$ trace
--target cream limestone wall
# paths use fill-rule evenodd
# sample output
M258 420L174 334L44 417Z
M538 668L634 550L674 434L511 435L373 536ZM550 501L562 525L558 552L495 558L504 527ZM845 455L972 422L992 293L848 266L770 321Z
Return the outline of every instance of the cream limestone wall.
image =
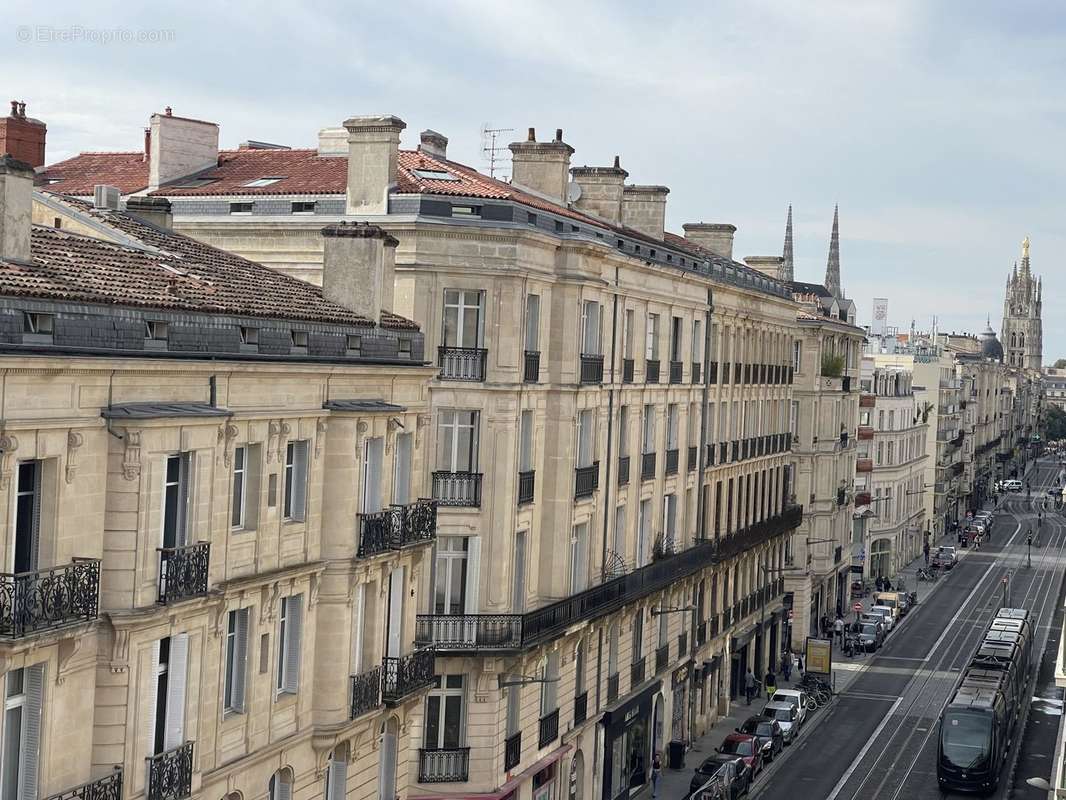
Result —
M161 360L6 357L0 360L0 400L5 410L0 461L0 494L8 512L0 516L2 556L10 566L17 464L24 459L43 459L40 567L67 565L73 557L102 558L100 619L0 641L0 672L43 663L45 678L39 760L40 796L50 796L123 767L126 798L141 796L146 786L153 643L182 632L190 637L183 735L194 742L193 797L220 797L237 790L245 797L265 797L270 776L282 767L292 768L297 799L323 797L325 760L335 748L348 753L348 797L378 797L379 735L387 718L400 729L397 792L406 793L409 716L424 692L416 692L394 708L380 707L349 721L349 676L382 663L387 584L391 571L402 566L408 578L402 618L403 653L413 649L414 619L427 549L425 544L367 558L357 557L363 444L369 436L385 439L382 498L392 501L397 436L412 435L411 496L426 496L424 452L428 419L427 369ZM162 606L157 603L163 469L167 454L191 452L189 540L211 542L208 594ZM278 697L275 691L280 598L297 594L305 597L299 691ZM109 426L100 413L110 403L207 401L210 377L216 378L218 405L232 412L228 417L129 420ZM222 713L227 612L249 609L245 713ZM300 523L281 519L285 443L299 439L309 440L306 516ZM255 529L230 529L234 450L249 445L247 511ZM406 409L388 414L325 411L325 400L384 399ZM353 664L355 636L362 637L362 662Z

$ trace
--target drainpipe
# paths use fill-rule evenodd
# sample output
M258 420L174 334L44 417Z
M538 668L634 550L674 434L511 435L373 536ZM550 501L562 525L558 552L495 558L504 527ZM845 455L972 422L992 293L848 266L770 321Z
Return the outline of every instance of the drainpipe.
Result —
M705 456L708 432L707 407L709 395L709 370L712 333L711 327L713 316L713 289L707 288L707 306L705 311L703 361L702 372L701 415L698 461L698 483L697 522L696 529L698 539L702 537L707 512L705 500Z
M616 351L619 274L621 270L616 266L614 283L615 289L613 293L612 306L611 336L610 353L610 367L608 375L608 404L607 429L606 462L604 473L604 512L603 516L600 571L602 582L603 571L606 565L607 555L608 528L609 524L611 503L613 450L614 390Z

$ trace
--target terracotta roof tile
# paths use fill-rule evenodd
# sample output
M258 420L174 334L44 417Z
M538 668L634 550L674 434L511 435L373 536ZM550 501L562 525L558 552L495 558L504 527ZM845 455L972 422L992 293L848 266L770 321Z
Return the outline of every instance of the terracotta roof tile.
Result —
M49 190L74 195L92 195L96 184L106 184L117 186L122 194L130 194L144 190L148 184L149 165L142 152L119 152L81 154L47 167L37 177Z

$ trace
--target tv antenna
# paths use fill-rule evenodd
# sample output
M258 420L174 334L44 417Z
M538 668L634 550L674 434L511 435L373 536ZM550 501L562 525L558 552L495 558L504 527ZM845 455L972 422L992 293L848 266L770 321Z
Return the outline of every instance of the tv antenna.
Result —
M494 128L487 122L481 126L482 155L488 163L490 177L497 178L497 170L502 170L507 159L504 153L508 149L499 143L503 133L511 133L515 129L505 128ZM508 177L500 174L501 179Z

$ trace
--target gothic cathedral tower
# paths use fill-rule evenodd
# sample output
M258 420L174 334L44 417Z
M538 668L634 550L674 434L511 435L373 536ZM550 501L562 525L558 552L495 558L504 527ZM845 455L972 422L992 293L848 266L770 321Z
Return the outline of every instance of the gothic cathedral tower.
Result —
M1020 271L1016 263L1007 281L1001 333L1006 365L1039 372L1042 364L1042 280L1031 275L1029 250L1031 241L1026 237L1022 244L1022 259Z

